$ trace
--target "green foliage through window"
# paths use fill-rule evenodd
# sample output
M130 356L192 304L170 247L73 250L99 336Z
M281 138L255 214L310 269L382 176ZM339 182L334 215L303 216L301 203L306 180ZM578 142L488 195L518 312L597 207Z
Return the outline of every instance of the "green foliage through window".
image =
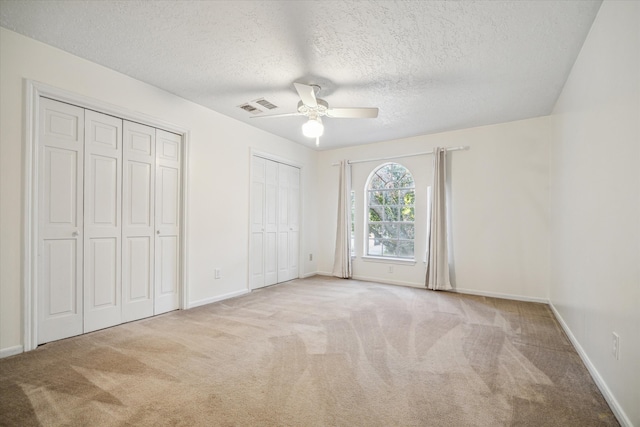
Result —
M376 170L370 178L367 190L368 217L367 226L367 255L396 258L414 258L415 220L415 187L413 177L405 167L396 163L389 163Z

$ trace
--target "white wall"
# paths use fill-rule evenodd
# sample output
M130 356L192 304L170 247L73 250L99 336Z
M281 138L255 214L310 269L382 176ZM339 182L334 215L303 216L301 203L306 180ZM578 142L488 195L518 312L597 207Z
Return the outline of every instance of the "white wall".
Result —
M569 330L596 376L609 389L618 413L636 426L640 426L640 110L640 3L604 1L554 110L556 140L552 145L551 156L551 273L550 300ZM615 361L611 351L613 331L620 335L620 359Z
M549 252L548 185L548 147L550 136L550 124L547 117L391 141L371 145L320 152L318 157L319 189L319 198L324 201L319 207L320 229L329 228L327 232L319 233L319 249L318 270L328 275L332 270L337 212L337 190L338 168L330 165L342 159L355 160L429 151L434 147L470 146L470 150L449 153L450 171L455 286L460 291L538 300L547 300ZM384 162L353 164L352 176L353 188L358 191L356 209L357 257L354 261L354 276L413 286L423 286L426 268L424 263L425 243L424 238L416 240L416 265L393 265L394 273L388 273L389 263L368 262L362 259L364 208L364 187L369 173ZM415 178L417 187L416 218L426 218L425 187L431 185L433 160L431 155L395 160L409 168ZM425 224L417 223L416 236L425 236Z
M251 147L287 159L302 166L302 195L301 254L315 253L316 228L315 203L315 151L259 130L126 76L7 30L0 29L0 314L0 355L18 351L22 344L21 279L21 251L23 156L23 78L29 79L177 124L191 131L188 183L189 198L188 215L188 293L190 302L202 302L247 289L248 268L249 156ZM316 272L315 263L301 255L301 275ZM214 268L221 268L222 278L214 281Z

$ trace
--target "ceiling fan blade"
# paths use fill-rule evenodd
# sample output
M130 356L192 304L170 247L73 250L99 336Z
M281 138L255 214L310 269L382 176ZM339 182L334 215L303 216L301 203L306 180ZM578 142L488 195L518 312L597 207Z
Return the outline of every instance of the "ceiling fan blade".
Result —
M253 119L254 118L273 118L280 117L295 116L304 115L298 112L293 112L291 113L286 113L267 115L262 115L250 116L249 118Z
M326 116L332 118L376 118L378 115L378 108L329 108L326 112Z
M315 89L311 86L299 83L294 83L295 88L303 103L304 104L310 107L315 108L318 106L315 94Z

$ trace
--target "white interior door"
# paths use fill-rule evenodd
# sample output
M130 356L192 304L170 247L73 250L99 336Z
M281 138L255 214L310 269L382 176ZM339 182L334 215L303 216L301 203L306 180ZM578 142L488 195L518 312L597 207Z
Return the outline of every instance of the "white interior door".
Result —
M290 213L289 208L289 166L282 164L278 164L278 252L277 250L278 258L277 262L278 266L278 282L282 282L290 280L289 259L289 246L290 242L289 233L289 217Z
M251 288L254 289L275 284L278 280L278 242L278 163L254 155L252 159L251 220L251 249L250 270Z
M299 225L299 169L285 164L278 164L278 252L278 282L288 281L298 277L298 262L299 252L298 247Z
M155 217L155 181L156 129L129 121L123 121L123 178L122 253L122 289L123 323L154 315L154 287Z
M265 253L264 249L265 239L265 176L266 160L262 158L253 156L252 161L251 205L251 239L250 244L251 248L250 267L250 285L252 289L259 288L265 286L264 261Z
M299 277L299 229L300 215L299 211L300 195L300 169L293 167L288 167L289 181L289 191L288 204L289 216L288 214L289 226L288 261L289 273L288 278L293 279Z
M156 183L155 226L156 230L155 243L155 265L154 314L159 314L179 308L179 285L180 221L181 179L180 166L181 136L161 130L156 130Z
M84 233L84 333L116 325L122 322L121 287L121 240L122 228L121 224L122 152L122 120L117 118L85 109Z
M83 248L83 161L84 139L84 109L47 99L41 98L39 109L39 123L38 148L39 166L38 192L39 199L38 256L38 344L81 334L83 330Z
M265 286L272 285L278 283L278 185L278 181L279 163L270 160L266 160L265 167L265 244L264 249L265 255L264 259L265 267Z
M250 278L251 289L254 289L290 280L298 277L299 241L299 218L300 172L298 168L256 156L252 157L251 220L251 241Z

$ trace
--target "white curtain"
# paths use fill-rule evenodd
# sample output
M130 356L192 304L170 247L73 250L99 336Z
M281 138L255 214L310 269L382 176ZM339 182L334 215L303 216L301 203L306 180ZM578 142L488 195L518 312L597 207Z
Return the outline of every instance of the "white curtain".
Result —
M431 200L429 228L427 246L428 250L426 280L425 284L428 289L439 290L447 290L452 289L449 274L447 223L446 166L446 149L438 147L434 148L434 163L433 188Z
M342 278L352 278L351 245L351 166L347 160L340 162L339 196L338 203L338 218L337 225L335 254L333 271L333 275Z

